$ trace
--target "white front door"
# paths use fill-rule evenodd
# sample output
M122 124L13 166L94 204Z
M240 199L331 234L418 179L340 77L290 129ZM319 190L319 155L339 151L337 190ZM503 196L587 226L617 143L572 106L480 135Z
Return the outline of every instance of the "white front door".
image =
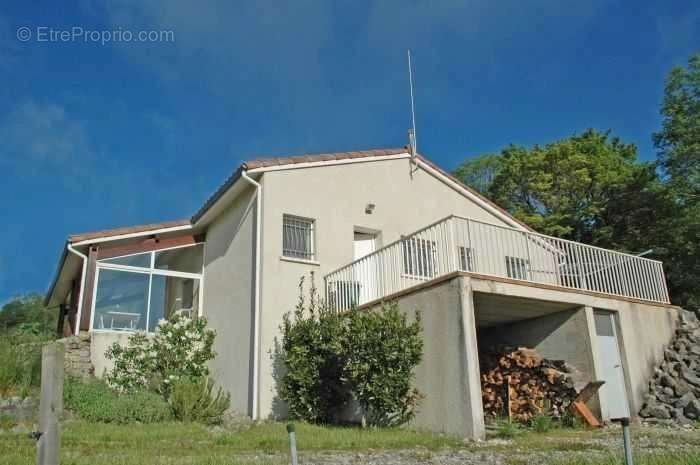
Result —
M359 300L358 304L363 304L378 297L376 294L376 266L375 259L370 258L355 267L355 280L359 286ZM376 250L376 235L367 233L355 232L353 245L354 257L355 261L370 254Z
M609 419L629 417L629 408L625 384L625 380L616 331L614 314L610 312L595 311L594 316L598 347L598 359L601 367L604 384L599 391L607 412Z

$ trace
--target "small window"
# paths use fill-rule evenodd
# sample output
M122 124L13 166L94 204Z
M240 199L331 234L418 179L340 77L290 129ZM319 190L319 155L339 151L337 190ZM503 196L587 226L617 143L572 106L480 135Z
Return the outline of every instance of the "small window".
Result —
M613 323L612 315L608 313L594 312L594 321L596 330L596 334L600 336L614 336Z
M516 257L506 256L506 264L507 274L509 278L524 280L528 280L528 274L529 262L527 259Z
M283 215L283 256L293 258L308 260L315 260L315 235L314 220L288 215Z
M416 277L427 278L435 276L436 272L436 246L435 242L426 239L414 238L410 238L402 241L403 255L404 274Z

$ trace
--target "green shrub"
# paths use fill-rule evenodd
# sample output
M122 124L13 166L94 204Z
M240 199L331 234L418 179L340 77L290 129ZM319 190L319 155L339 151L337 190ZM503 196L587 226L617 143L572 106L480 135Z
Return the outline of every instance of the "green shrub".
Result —
M308 302L304 296L304 278L300 283L300 298L294 313L285 315L282 326L282 341L280 355L286 371L280 381L280 397L287 402L290 417L316 423L336 423L344 407L351 398L356 398L369 424L382 426L403 424L414 416L420 394L413 387L413 369L421 361L423 344L420 334L420 319L410 324L395 304L382 305L380 309L339 313L328 309L318 297L312 274Z
M129 392L146 388L155 390L167 397L173 382L182 378L196 380L209 375L207 362L216 356L212 348L216 332L206 328L207 321L202 318L193 319L176 315L169 320L160 320L155 333L151 338L141 331L130 336L127 346L114 343L106 352L107 358L114 361L114 368L107 374L106 379L110 385L123 392Z
M402 424L412 419L415 415L418 402L421 396L417 389L412 387L414 379L413 370L422 359L423 342L421 337L420 315L414 323L408 323L406 315L400 312L397 303L390 303L369 311L351 311L348 315L347 333L344 339L345 345L347 376L350 380L353 397L358 401L370 424L382 426L392 426Z
M535 432L540 433L544 433L548 432L552 429L553 425L553 419L551 416L543 415L535 415L530 421L530 426Z
M94 379L84 383L73 379L67 379L64 386L64 400L66 408L72 411L85 420L95 422L124 424L132 422L151 423L166 421L172 419L171 411L167 402L158 394L146 391L135 391L127 393L118 393L102 381Z
M33 336L16 334L0 338L0 396L17 395L23 397L27 395L31 387L39 386L40 382L41 360L41 352L42 342Z
M305 420L312 423L333 423L337 412L350 400L349 385L343 375L345 362L341 337L343 332L343 319L338 313L330 311L320 302L312 279L309 299L306 303L303 292L304 278L299 283L300 294L299 301L293 315L285 314L282 326L283 337L281 355L286 371L280 384L280 395L287 403L290 417Z
M220 387L214 396L213 391L214 382L207 378L202 378L194 382L188 379L181 379L174 382L170 392L169 403L175 419L185 422L200 422L206 424L220 424L223 419L223 415L230 405L230 394L225 393Z
M512 439L521 432L518 424L514 422L507 420L502 420L497 423L496 432L496 436L502 439Z

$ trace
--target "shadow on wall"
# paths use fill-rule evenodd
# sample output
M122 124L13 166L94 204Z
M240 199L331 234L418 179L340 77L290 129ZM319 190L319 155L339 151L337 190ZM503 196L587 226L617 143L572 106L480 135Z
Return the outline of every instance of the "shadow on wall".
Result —
M280 341L276 336L274 342L274 348L269 353L271 359L273 363L273 369L272 374L275 387L275 391L272 403L271 418L277 420L286 419L288 415L288 404L281 398L279 393L287 370L284 360L284 350Z

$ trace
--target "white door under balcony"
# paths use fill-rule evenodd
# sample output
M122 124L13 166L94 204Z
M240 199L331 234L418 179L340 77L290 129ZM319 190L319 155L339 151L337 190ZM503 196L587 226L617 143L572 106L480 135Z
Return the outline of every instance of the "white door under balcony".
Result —
M377 298L377 282L375 256L374 256L358 263L354 270L354 280L359 286L359 302L363 303ZM371 254L377 249L377 234L373 233L361 232L355 231L353 244L354 260L358 260Z

